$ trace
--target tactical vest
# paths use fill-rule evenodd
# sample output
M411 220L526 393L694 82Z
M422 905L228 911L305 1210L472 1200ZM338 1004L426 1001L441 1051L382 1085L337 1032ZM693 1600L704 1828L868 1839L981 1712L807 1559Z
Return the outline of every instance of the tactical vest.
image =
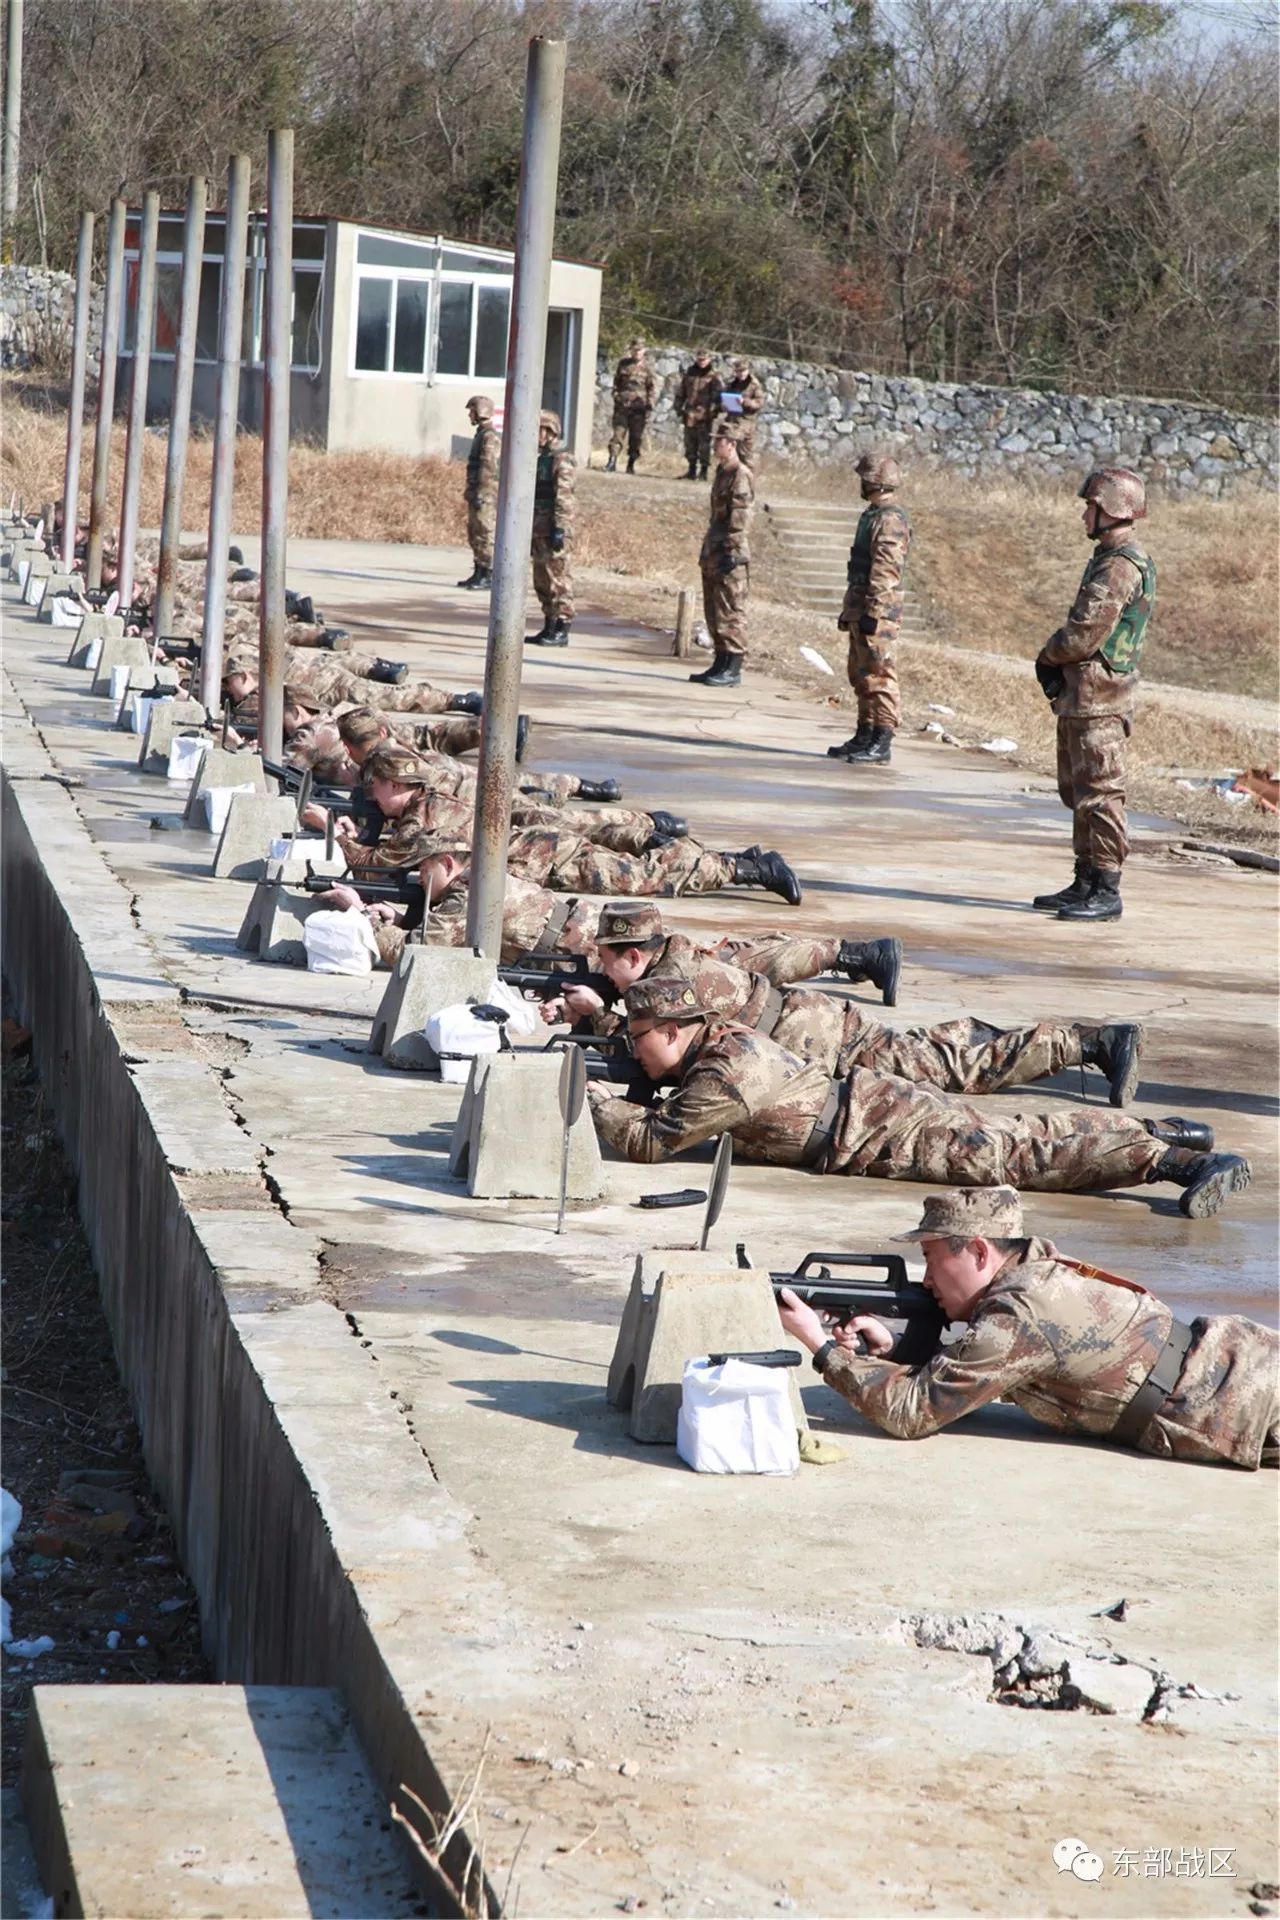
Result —
M537 460L534 502L534 513L549 516L554 515L556 490L555 479L555 467L556 449L540 449Z
M877 523L886 514L897 515L905 524L909 534L909 524L905 511L896 505L885 504L868 506L860 516L849 558L847 576L849 587L864 590L868 584L872 554L872 534ZM901 579L905 582L905 559Z
M480 480L483 454L487 443L487 435L496 435L497 430L488 425L482 425L474 437L467 461L467 483L474 488Z
M1106 559L1117 553L1123 555L1140 571L1141 583L1137 595L1129 601L1112 631L1098 649L1097 655L1112 674L1122 676L1137 671L1140 663L1146 626L1154 610L1156 586L1156 568L1153 560L1135 547L1126 544L1118 547L1098 549L1091 558L1083 584L1087 586Z

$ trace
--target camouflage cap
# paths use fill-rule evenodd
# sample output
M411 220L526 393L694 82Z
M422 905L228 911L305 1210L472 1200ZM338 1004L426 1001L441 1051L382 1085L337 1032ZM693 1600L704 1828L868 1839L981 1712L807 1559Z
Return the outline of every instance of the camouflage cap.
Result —
M294 707L303 711L318 714L326 711L326 703L304 684L299 682L287 682L283 688L282 700L285 707Z
M556 439L561 438L562 424L558 414L550 410L543 410L539 416L539 430L549 429Z
M646 348L646 342L642 339L637 337L632 339L629 343L628 350L633 353L637 351L644 351Z
M258 654L256 648L250 651L247 647L233 648L225 657L222 670L222 678L224 682L234 674L241 673L256 674L258 663Z
M1140 474L1126 467L1106 466L1091 471L1078 490L1078 497L1094 503L1111 518L1120 521L1132 521L1146 517L1145 485Z
M660 910L649 900L625 901L614 900L600 909L596 939L596 945L623 946L641 945L664 934Z
M706 1010L701 1007L696 990L688 979L667 975L647 975L624 995L629 1023L633 1028L640 1019L653 1022L675 1021L682 1024L709 1018Z
M1002 1186L947 1191L926 1196L921 1224L911 1232L890 1237L897 1243L913 1243L931 1239L951 1237L998 1239L1022 1239L1026 1234L1019 1195L1012 1187Z
M735 357L732 362L732 368L734 372L749 372L750 368L750 362L744 357Z
M856 464L856 471L869 491L892 491L898 487L901 477L900 466L893 456L882 450L870 449L863 452Z
M698 346L695 350L694 356L696 360L709 359L713 357L709 348L705 346Z
M397 871L413 869L421 865L423 861L433 856L441 850L437 836L425 829L409 839L385 844L379 850L380 863Z
M430 763L412 749L389 740L375 749L364 761L362 771L366 784L376 779L426 786L432 784L434 776Z
M486 420L492 417L494 410L493 402L489 397L482 395L474 395L467 401L466 406L468 410L473 410L479 419Z

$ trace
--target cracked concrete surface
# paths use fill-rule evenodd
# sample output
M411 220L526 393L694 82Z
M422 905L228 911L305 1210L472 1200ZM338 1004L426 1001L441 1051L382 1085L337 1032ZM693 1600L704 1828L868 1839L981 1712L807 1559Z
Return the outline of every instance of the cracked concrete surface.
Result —
M9 604L6 668L105 865L95 885L150 953L153 984L132 987L141 1080L227 1298L388 1669L444 1782L464 1784L490 1735L478 1807L491 1873L501 1888L513 1857L522 1913L604 1913L629 1900L666 1913L1220 1913L1275 1872L1275 1492L1272 1478L1154 1462L1052 1437L1003 1407L915 1447L883 1440L818 1382L804 1391L814 1425L846 1448L843 1462L784 1481L715 1481L630 1440L602 1385L636 1250L690 1242L694 1215L640 1215L639 1193L705 1181L705 1166L608 1167L605 1203L572 1210L562 1238L545 1203L469 1202L445 1169L459 1090L387 1069L360 1051L384 984L261 966L233 948L248 889L211 879L208 836L150 828L178 799L130 764L139 743L115 731L53 639ZM908 957L896 1020L1140 1017L1150 1029L1138 1113L1202 1116L1255 1158L1255 1186L1217 1220L1191 1226L1164 1189L1033 1201L1035 1224L1074 1252L1144 1280L1186 1313L1215 1306L1275 1315L1274 887L1263 875L1166 866L1159 822L1139 822L1121 924L1069 929L1025 911L1025 896L1066 870L1067 831L1057 803L981 757L906 741L889 770L834 769L822 751L843 729L818 704L763 682L695 704L660 640L585 615L565 656L526 663L524 706L537 717L530 763L620 775L627 793L689 814L709 845L779 844L807 883L801 910L746 892L669 903L673 922L712 932L782 924L903 937ZM393 652L442 685L478 685L485 612L453 589L459 554L293 544L289 577L357 635L408 585L423 611ZM995 1615L1180 1684L1169 1715L1010 1712L993 1704L991 1659L906 1641L900 1621L921 1613ZM714 1244L781 1267L816 1245L879 1247L918 1210L920 1188L739 1168ZM1237 1879L1078 1882L1053 1867L1053 1843L1077 1832L1095 1849L1234 1845ZM1106 1097L1097 1075L993 1099L996 1111ZM156 1024L154 979L184 997ZM1119 1593L1129 1601L1123 1622L1092 1618Z

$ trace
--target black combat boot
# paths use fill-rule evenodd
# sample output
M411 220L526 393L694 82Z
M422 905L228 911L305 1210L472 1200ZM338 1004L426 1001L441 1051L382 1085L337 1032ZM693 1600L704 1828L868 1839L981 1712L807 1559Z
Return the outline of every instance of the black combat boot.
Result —
M336 634L329 630L323 630L317 635L313 644L316 650L335 651Z
M615 473L617 468L616 456L611 452L607 458L606 465L604 471L607 473Z
M368 676L371 681L387 684L398 685L407 680L409 672L407 663L390 661L380 658L376 658Z
M529 716L520 714L517 721L515 757L517 765L522 763L526 752L531 728L531 721Z
M552 627L551 615L546 615L543 624L537 633L525 636L525 644L543 644L551 633Z
M653 822L653 831L645 848L666 844L673 840L688 836L688 824L686 820L669 812L661 810L653 810L650 816Z
M628 457L626 468L626 473L631 476L636 472L637 456L632 455Z
M1031 903L1035 910L1057 913L1060 908L1085 901L1089 893L1089 864L1078 858L1075 863L1075 877L1068 886L1055 892L1042 894L1034 897Z
M699 479L706 480L708 477L708 463L704 461L699 464L698 475Z
M896 937L865 942L841 941L835 965L851 981L869 980L882 994L882 1004L892 1007L896 1004L902 957L902 944Z
M256 580L259 576L254 569L241 565L230 574L230 582L234 584L241 584ZM289 602L292 597L286 593L286 614L292 617Z
M486 590L492 588L492 567L484 566L476 569L475 576L470 584L474 590Z
M238 566L243 564L244 557L241 549L236 545L231 545L228 549L228 560L230 564Z
M472 571L466 578L459 580L456 584L459 589L472 589L480 583L480 568L473 565Z
M1110 1104L1118 1109L1127 1106L1138 1093L1139 1058L1144 1036L1142 1027L1134 1023L1118 1023L1082 1031L1082 1064L1098 1068L1108 1078L1110 1089ZM1170 1140L1169 1144L1188 1144Z
M869 723L859 722L855 734L839 745L832 746L827 749L827 757L848 759L855 753L860 755L871 745L872 729Z
M1150 1182L1169 1181L1184 1188L1179 1204L1181 1212L1189 1218L1198 1219L1210 1217L1218 1212L1231 1194L1245 1190L1251 1182L1250 1162L1242 1156L1229 1153L1198 1154L1176 1146L1170 1149L1148 1177Z
M734 862L733 885L757 886L769 892L776 893L790 905L801 904L801 890L795 875L781 855L774 851L767 851L756 845L730 857Z
M712 676L718 672L726 657L722 649L717 646L714 650L713 661L709 666L700 672L689 674L689 679L691 683L705 684Z
M569 643L570 626L568 622L562 618L558 618L546 625L541 633L528 637L528 643L548 647L566 647Z
M1150 1135L1164 1145L1188 1150L1193 1153L1211 1154L1215 1144L1214 1129L1208 1123L1191 1121L1177 1116L1167 1116L1160 1120L1148 1120L1142 1123Z
M697 461L691 461L688 465L685 474L681 477L686 480L692 480L696 481L698 477Z
M858 750L850 750L845 757L852 764L887 764L890 760L892 743L894 735L892 730L884 727L873 726L868 744Z
M581 778L577 799L596 802L615 802L622 797L622 790L617 780L609 778L601 781L592 781Z
M451 695L446 711L456 713L464 713L477 717L483 712L483 693L478 690Z
M296 598L293 617L306 624L316 624L322 620L322 616L317 615L311 596L303 596Z
M714 687L735 687L741 684L741 667L742 657L736 654L722 653L717 661L707 673L690 677L700 680L702 684Z
M1087 898L1082 901L1071 902L1059 908L1057 918L1064 920L1106 921L1119 919L1122 915L1122 903L1120 895L1120 870L1089 868L1090 891Z

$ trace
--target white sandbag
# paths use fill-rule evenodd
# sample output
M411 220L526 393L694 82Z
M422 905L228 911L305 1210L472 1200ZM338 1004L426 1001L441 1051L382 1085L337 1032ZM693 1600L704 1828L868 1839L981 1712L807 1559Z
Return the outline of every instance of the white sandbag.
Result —
M109 694L117 720L129 689L131 668L128 664L118 664L111 667Z
M172 739L166 776L170 779L194 779L201 759L210 742L210 735L200 734L179 734Z
M357 908L336 911L324 910L310 914L302 929L308 969L319 972L357 976L370 975L378 950L367 916Z
M510 1014L505 1029L512 1035L531 1036L545 1030L537 1003L525 997L519 990L496 977L484 994L485 1003L502 1006Z
M89 642L83 663L85 668L91 676L96 675L104 644L102 636L98 636Z
M206 828L212 834L221 835L225 826L233 797L240 793L253 793L257 791L253 782L205 788L198 797Z
M60 594L54 597L50 611L50 625L60 628L78 629L84 617L84 610L75 599L68 595Z
M24 602L30 606L39 607L43 599L49 575L45 574L37 575L33 574L28 577L23 596Z
M129 730L136 735L145 735L153 708L163 702L149 696L134 692L129 697Z
M423 1030L428 1044L439 1058L441 1080L453 1082L465 1082L469 1076L471 1061L477 1056L499 1051L500 1029L498 1023L477 1019L470 1004L455 1004L439 1011L428 1019Z
M785 1475L797 1471L799 1464L798 1442L787 1369L762 1367L734 1359L713 1367L706 1355L690 1359L684 1368L676 1444L679 1455L697 1472Z

